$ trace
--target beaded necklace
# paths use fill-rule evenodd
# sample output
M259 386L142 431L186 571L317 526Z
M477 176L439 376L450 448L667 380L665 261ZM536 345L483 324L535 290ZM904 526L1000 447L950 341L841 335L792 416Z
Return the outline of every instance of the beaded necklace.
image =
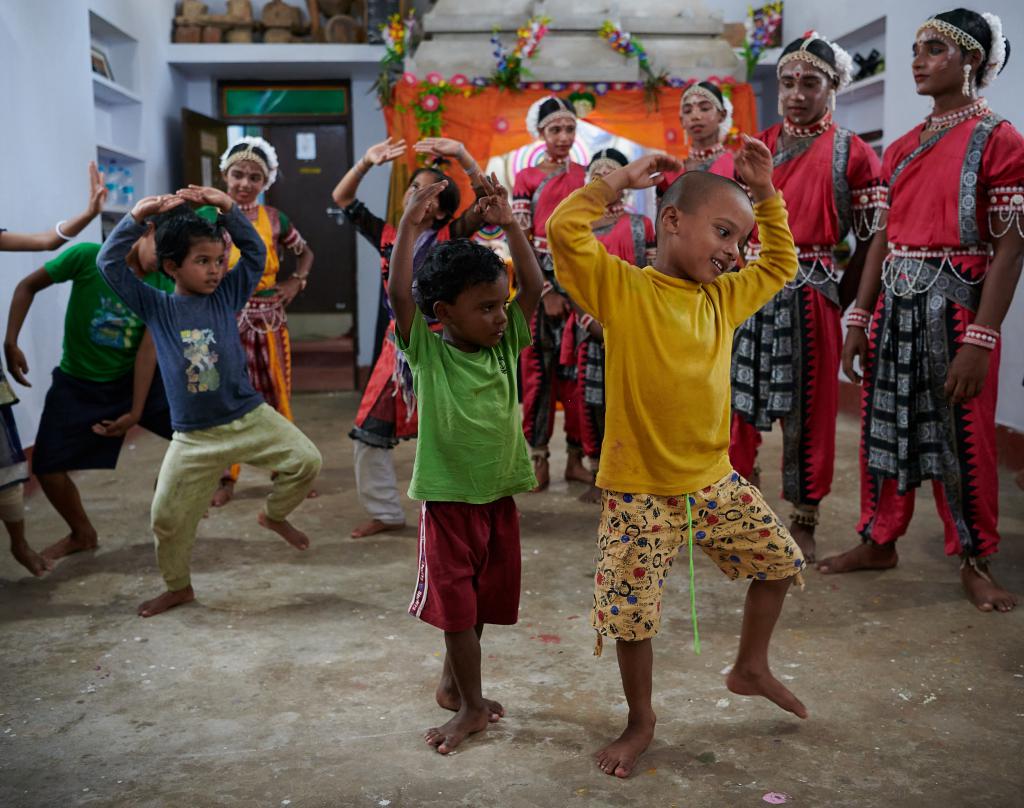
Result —
M805 138L816 137L826 132L832 126L832 119L831 112L826 111L825 115L817 121L807 126L800 126L793 123L787 118L783 120L783 130L787 136L799 138Z
M704 162L724 153L724 146L720 143L704 149L691 149L687 158L699 162Z
M959 124L974 117L984 116L989 113L988 103L985 98L980 98L964 106L946 113L938 114L931 114L925 118L925 129L932 131L940 131L954 127Z

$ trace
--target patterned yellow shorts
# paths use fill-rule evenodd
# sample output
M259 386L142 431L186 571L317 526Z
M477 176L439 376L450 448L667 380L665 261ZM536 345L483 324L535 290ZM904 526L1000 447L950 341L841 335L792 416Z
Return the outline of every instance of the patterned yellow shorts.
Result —
M686 551L688 528L685 493L675 497L605 491L598 540L598 555L592 625L603 636L634 641L654 637L660 628L662 587L680 546ZM704 551L729 578L776 580L796 576L803 570L804 558L797 544L763 498L761 492L734 471L718 482L690 495L694 545Z

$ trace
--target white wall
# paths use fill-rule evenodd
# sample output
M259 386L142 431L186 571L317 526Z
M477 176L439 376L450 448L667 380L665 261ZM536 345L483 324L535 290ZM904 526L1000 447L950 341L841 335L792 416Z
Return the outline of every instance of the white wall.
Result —
M92 8L139 41L140 66L138 90L145 100L140 151L147 153L146 188L166 187L168 180L167 110L173 108L174 83L161 66L160 48L165 39L172 0L156 0L144 4L125 0L57 0L43 4L8 0L0 4L0 74L5 77L4 100L9 115L0 129L0 153L6 155L3 192L0 196L0 224L10 229L29 231L44 229L84 208L88 190L86 164L96 158L88 10ZM23 443L32 444L52 368L59 362L65 307L70 288L63 284L38 295L19 339L31 369L32 388L15 387L22 401L15 409ZM0 321L5 322L12 291L21 278L55 255L6 253L0 259ZM99 240L99 223L94 221L77 240Z
M931 15L961 5L930 0L908 0L895 6L883 0L862 0L856 3L821 2L817 0L785 0L783 42L789 41L809 29L816 29L830 38L837 38L882 16L887 16L885 44L886 78L884 103L885 141L887 145L920 122L930 109L929 100L916 95L910 72L911 49L918 26ZM1012 52L1005 71L984 93L993 108L1024 132L1024 107L1020 103L1020 89L1024 82L1024 19L1019 0L985 0L983 4L965 3L966 7L979 11L989 11L1001 17L1005 35L1011 42ZM997 418L999 423L1024 431L1024 351L1019 349L1024 343L1024 282L1022 280L1002 327L1003 350L1000 372L1000 396Z

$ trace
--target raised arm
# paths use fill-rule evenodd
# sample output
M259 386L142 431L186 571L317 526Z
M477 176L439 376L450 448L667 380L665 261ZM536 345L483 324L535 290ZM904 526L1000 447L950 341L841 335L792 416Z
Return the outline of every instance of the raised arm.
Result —
M480 170L479 166L460 141L448 138L437 137L423 139L414 144L414 151L421 154L427 154L437 158L456 160L469 179L477 201L489 192L485 183L486 177ZM451 223L450 230L452 238L469 238L484 224L479 204L473 204L460 216Z
M231 306L237 311L242 309L262 277L265 265L267 248L262 239L241 210L226 193L216 188L191 185L178 191L176 195L180 198L195 203L215 206L219 212L219 218L240 253L240 257L232 271L227 273L214 294L226 296Z
M6 231L0 232L0 251L47 251L56 249L79 234L100 212L107 197L108 191L102 183L95 161L90 161L89 166L90 192L88 203L84 211L71 219L58 222L52 230L29 234L15 233Z
M388 291L390 303L395 315L396 328L403 342L409 342L413 318L417 316L417 307L412 293L413 275L413 250L418 232L421 232L427 218L427 203L438 195L447 184L448 180L442 180L416 190L406 207L400 222L391 258Z
M394 160L404 154L406 147L404 139L394 142L390 137L385 141L371 146L362 157L341 179L332 192L332 198L337 205L344 208L352 204L355 200L357 190L362 180L371 168Z
M506 190L493 173L490 178L481 177L481 188L485 194L479 198L478 204L483 222L503 227L507 238L515 272L518 292L515 302L520 306L527 322L530 321L542 295L544 279L534 251L530 242L515 220Z
M796 276L798 265L796 248L788 223L788 216L784 201L772 184L773 159L769 148L760 140L744 135L744 144L734 159L738 175L748 188L754 204L754 211L761 247L760 256L739 272L727 273L716 280L715 284L729 292L723 299L723 309L732 324L737 325L745 320L759 309Z
M556 277L571 298L586 312L604 323L608 318L608 308L624 291L629 273L635 268L627 262L608 254L593 232L591 223L603 215L608 204L617 198L620 192L628 188L644 188L653 186L665 171L682 169L680 161L666 155L653 154L633 162L578 190L562 201L547 221L546 228L548 243L553 257Z
M35 294L51 285L53 280L45 268L40 268L25 277L17 284L11 300L4 344L4 351L7 367L13 378L20 384L27 387L31 386L26 376L29 370L26 358L18 346L18 340L22 326L34 299Z
M153 304L163 293L144 283L135 275L127 264L126 258L134 243L146 233L148 218L167 211L184 203L184 199L173 195L144 197L137 202L130 213L125 215L107 239L97 257L97 265L107 283L129 307L145 320Z

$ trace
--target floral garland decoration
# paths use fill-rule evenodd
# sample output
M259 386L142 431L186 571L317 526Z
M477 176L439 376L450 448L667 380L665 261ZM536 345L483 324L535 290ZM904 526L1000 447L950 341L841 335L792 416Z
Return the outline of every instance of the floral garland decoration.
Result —
M781 35L783 0L777 0L755 10L748 5L748 13L744 23L746 31L746 38L740 53L746 64L746 73L748 82L752 79L755 68L767 48L780 46L781 42Z
M390 15L386 24L379 25L386 54L380 59L380 71L373 87L377 94L379 103L382 108L391 103L395 82L402 71L406 54L411 50L414 24L414 11L410 11L409 16L403 20L398 12Z
M636 58L639 66L644 75L643 85L645 89L645 99L649 105L656 109L659 105L659 89L669 84L667 71L655 71L644 48L639 39L628 32L623 31L619 26L606 18L598 32L600 37L606 40L611 48L622 55L627 59Z
M518 90L522 78L531 75L524 65L525 60L533 58L538 52L540 43L549 30L550 18L545 16L532 17L516 32L517 36L516 44L511 50L501 42L497 28L493 32L490 40L494 47L493 54L496 60L496 66L490 80L495 86L513 91Z
M412 111L415 116L420 137L442 137L444 105L444 99L449 96L460 95L467 98L481 90L473 86L464 74L456 74L446 80L438 72L430 72L421 83L411 72L403 74L402 81L411 86L418 86L416 101L412 105ZM397 105L398 111L405 112L407 108Z

